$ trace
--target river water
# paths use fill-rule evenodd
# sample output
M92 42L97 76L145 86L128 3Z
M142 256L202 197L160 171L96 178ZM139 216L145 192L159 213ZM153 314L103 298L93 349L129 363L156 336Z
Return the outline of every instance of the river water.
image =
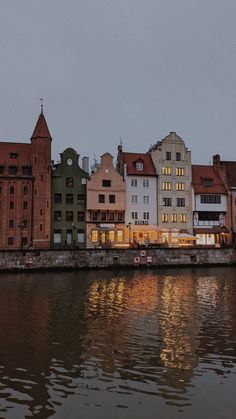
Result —
M20 419L24 418L109 419L228 418L236 418L236 267L225 268L210 268L121 271L65 272L6 274L0 274L0 418Z

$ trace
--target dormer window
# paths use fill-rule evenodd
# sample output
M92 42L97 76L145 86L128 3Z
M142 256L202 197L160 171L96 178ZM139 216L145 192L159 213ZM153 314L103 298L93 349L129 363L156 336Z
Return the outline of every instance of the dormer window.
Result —
M213 179L211 178L203 178L203 182L204 186L208 187L212 187L213 185Z
M137 162L136 163L136 170L139 171L143 171L143 162L139 161Z

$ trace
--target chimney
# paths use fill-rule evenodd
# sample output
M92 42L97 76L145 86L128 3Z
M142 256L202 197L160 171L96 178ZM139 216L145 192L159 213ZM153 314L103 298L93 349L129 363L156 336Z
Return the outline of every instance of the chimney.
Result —
M216 166L214 165L219 166L220 166L220 156L221 155L217 154L213 156L213 165Z
M83 157L82 160L82 168L84 172L89 173L89 157Z

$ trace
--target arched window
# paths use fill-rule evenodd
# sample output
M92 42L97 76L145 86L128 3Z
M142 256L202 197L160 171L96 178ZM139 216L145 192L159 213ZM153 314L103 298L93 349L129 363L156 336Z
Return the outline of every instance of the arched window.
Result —
M14 195L14 187L12 185L10 188L10 195Z
M26 185L24 188L24 195L28 195L28 189Z

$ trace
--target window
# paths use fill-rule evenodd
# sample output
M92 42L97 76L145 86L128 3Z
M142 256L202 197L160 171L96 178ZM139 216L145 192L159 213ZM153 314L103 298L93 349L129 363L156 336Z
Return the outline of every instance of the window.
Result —
M10 158L12 159L16 159L18 155L16 152L12 152L11 154L10 152Z
M204 204L221 204L221 195L201 195L200 198L200 202Z
M132 203L137 203L138 201L138 196L136 195L132 195L131 200L132 198Z
M72 177L68 177L67 179L66 177L66 187L71 188L73 187L73 178Z
M184 176L184 168L176 167L176 176Z
M85 235L84 230L77 230L77 242L80 243L84 243L85 239Z
M22 246L26 246L28 241L27 242L27 237L22 237Z
M10 188L10 194L13 195L14 195L14 187L12 185Z
M181 182L177 182L176 185L176 190L179 191L184 191L185 189L185 184Z
M136 162L136 170L139 171L143 171L143 162Z
M43 227L41 223L40 225L40 231L44 230L43 229Z
M2 165L0 165L0 174L3 174L4 172L4 166Z
M25 186L23 191L24 195L28 195L28 190L27 186Z
M176 202L177 207L184 207L185 205L185 198L178 198L177 197Z
M9 237L8 240L8 245L13 245L14 243L14 238L13 237Z
M85 204L85 195L83 194L78 194L77 199L78 204Z
M101 221L106 221L106 212L105 211L101 211Z
M12 201L10 201L10 209L14 209L14 202Z
M177 214L171 214L171 222L177 222Z
M24 201L23 204L23 209L27 209L28 205L27 201Z
M61 242L61 230L57 229L55 231L54 229L53 238L53 242L56 244L60 244Z
M171 190L171 182L163 182L162 185L162 189L165 190Z
M149 204L149 196L143 196L143 200L144 204Z
M171 175L171 167L164 166L166 167L162 167L162 174L165 175Z
M17 167L15 166L10 166L9 169L9 174L11 175L15 175L17 172Z
M181 153L180 152L176 152L176 161L181 161Z
M110 242L114 242L115 240L115 231L114 230L110 230L108 234L109 240Z
M131 216L133 220L137 220L138 218L138 213L137 212L133 212L132 211Z
M149 179L143 179L143 187L149 187Z
M14 228L14 220L9 220L9 228Z
M172 152L168 151L166 153L166 160L171 160L171 153Z
M110 203L114 204L115 202L115 195L109 195L109 203Z
M207 211L209 212L200 212L198 213L198 217L199 221L219 221L219 219L220 213L218 212L213 212Z
M111 180L103 179L102 182L102 186L105 187L111 187Z
M172 204L172 199L170 197L166 197L164 198L163 199L163 206L171 206Z
M61 221L62 219L62 212L60 211L54 211L54 221Z
M204 186L208 187L212 187L213 185L213 179L211 178L203 178L203 182Z
M98 231L96 230L92 230L91 239L92 237L92 242L98 242Z
M110 211L109 211L108 215L109 217L109 221L114 221L115 216L114 218L114 212Z
M123 230L117 230L117 242L122 242L123 240Z
M32 172L31 167L29 166L23 166L22 169L22 174L25 175L30 176Z
M186 222L186 214L180 214L180 222Z
M44 215L43 214L43 210L41 208L40 210L40 216Z
M98 213L96 211L92 211L91 217L92 221L97 221L98 219Z
M103 194L99 194L98 197L98 202L101 203L105 203L105 195Z
M145 220L149 220L149 212L143 212L143 219Z
M62 203L62 194L60 193L54 193L54 203L58 203L58 204Z
M131 179L131 186L133 187L137 187L137 179Z
M69 222L73 222L73 211L66 211L66 221Z
M162 214L162 222L168 222L168 214Z
M85 219L85 213L83 211L79 211L77 214L77 221L84 221Z
M66 194L66 203L69 204L73 204L73 194Z
M27 220L24 219L23 222L23 228L27 228Z
M118 211L118 222L120 222L124 221L124 213L122 211Z

